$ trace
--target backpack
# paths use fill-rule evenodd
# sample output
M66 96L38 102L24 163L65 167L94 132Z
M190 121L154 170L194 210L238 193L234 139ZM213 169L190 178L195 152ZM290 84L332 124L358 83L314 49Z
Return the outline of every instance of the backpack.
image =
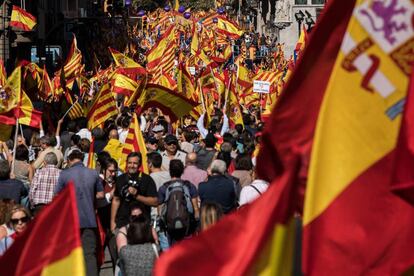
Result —
M190 192L189 188L184 181L180 180L174 180L167 186L164 205L162 211L162 218L167 231L172 233L173 232L180 232L185 235L189 234L192 218L194 212L191 200Z

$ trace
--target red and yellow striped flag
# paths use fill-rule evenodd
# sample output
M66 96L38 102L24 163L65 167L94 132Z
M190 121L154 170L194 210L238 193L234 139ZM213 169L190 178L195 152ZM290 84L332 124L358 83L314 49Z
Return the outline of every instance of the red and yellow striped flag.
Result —
M81 242L79 221L78 217L74 184L69 184L41 213L29 224L28 229L17 238L12 245L0 259L0 269L2 275L77 275L81 276L86 275L85 270L84 259Z
M7 76L6 71L5 69L3 60L0 60L0 86L5 86L7 80Z
M118 114L118 109L117 111L116 103L110 88L109 84L104 84L101 88L99 92L95 97L94 101L89 109L87 117L88 121L88 129L92 129L100 125L104 122L109 118L113 116Z
M11 16L10 25L11 26L21 29L25 31L31 31L37 23L35 17L26 11L18 7L13 5Z
M127 68L143 68L143 67L132 59L128 57L116 50L112 48L109 48L109 50L115 62L115 65L120 67Z
M372 22L382 21L374 11L384 2L359 0L353 1L333 0L328 2L328 6L316 26L300 61L295 69L272 114L262 138L262 150L258 157L259 176L272 179L282 173L289 173L288 169L277 170L274 166L267 165L279 160L284 164L286 159L297 158L301 161L297 177L306 187L303 222L302 266L304 275L402 275L414 262L412 247L414 243L414 208L392 193L391 183L396 165L405 166L405 170L412 170L411 163L398 164L395 153L412 65L406 61L411 55L401 50L410 47L414 38L413 27L407 27L389 34L375 30ZM410 1L392 1L399 10L392 19L402 25L411 26L414 4Z
M65 64L63 68L64 72L64 76L66 80L68 80L76 77L82 73L84 69L84 65L82 63L82 54L80 50L78 49L76 36L74 36L73 39L69 53Z
M148 174L147 153L145 143L140 127L136 112L134 113L130 124L129 129L122 153L122 157L120 161L120 168L124 171L126 171L126 160L129 153L134 152L140 152L142 156L142 162L141 171Z
M192 109L198 105L198 104L182 95L162 86L153 84L147 84L146 88L139 98L137 104L137 110L144 110L150 107L156 107L161 109L163 113L169 115L172 122L177 120L183 116L188 114Z
M169 57L173 54L172 49L168 48L167 46L175 40L175 29L173 25L168 28L168 29L163 35L160 39L152 48L147 54L147 70L153 74L159 69L159 65L165 54L166 53L170 53L166 56Z

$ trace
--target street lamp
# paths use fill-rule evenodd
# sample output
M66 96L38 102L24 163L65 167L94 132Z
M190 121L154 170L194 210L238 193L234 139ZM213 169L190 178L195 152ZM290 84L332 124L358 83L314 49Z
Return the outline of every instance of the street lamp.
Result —
M299 37L301 32L301 28L302 22L303 22L305 18L305 14L300 10L294 14L296 20L298 24L298 35Z

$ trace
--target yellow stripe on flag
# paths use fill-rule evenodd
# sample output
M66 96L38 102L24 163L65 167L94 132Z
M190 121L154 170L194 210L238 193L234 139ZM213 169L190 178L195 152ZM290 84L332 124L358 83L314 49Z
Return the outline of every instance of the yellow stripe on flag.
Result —
M372 39L372 34L368 34L356 17L353 17L349 24L325 94L317 124L312 153L308 178L304 218L304 225L308 224L319 215L362 173L387 154L395 147L400 124L401 116L392 117L386 112L405 98L408 84L408 78L386 52ZM359 67L357 58L351 62L349 59L356 54L351 51L361 45L367 45L368 39L372 45L358 54L360 58L376 57L380 61L375 69L376 79L371 79L364 85L368 74L366 68ZM362 5L363 1L358 1L357 7ZM367 90L372 87L372 91ZM372 65L374 61L370 61Z
M83 252L81 246L73 250L68 256L56 262L50 264L43 269L41 273L42 276L70 275L86 275L85 269Z

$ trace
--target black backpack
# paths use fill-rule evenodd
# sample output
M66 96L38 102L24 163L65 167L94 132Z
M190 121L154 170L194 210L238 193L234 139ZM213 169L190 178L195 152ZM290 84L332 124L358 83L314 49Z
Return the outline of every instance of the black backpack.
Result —
M189 232L194 212L191 200L190 192L189 187L184 181L180 180L173 180L167 186L164 205L162 211L162 218L167 231L171 233L180 232L185 235L189 234Z

